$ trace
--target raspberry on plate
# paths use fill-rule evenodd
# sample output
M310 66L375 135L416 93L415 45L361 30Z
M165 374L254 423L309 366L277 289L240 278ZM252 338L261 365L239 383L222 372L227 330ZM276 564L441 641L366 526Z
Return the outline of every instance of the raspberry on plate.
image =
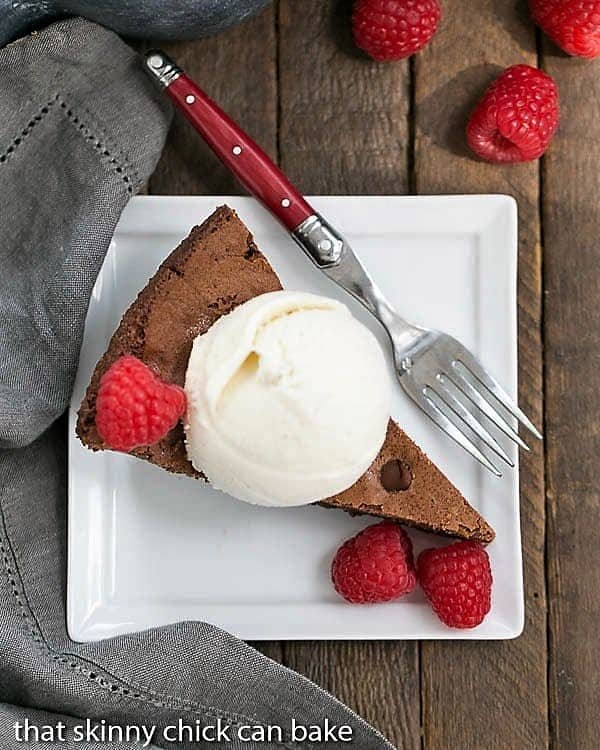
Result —
M600 0L529 0L533 19L558 46L570 55L592 58L600 57Z
M119 358L106 372L101 379L96 402L96 424L99 435L110 449L127 452L136 447L152 445L163 437L170 431L185 412L186 404L185 392L180 387L162 382L148 366L134 356L127 355Z
M490 610L492 579L489 557L485 549L478 542L462 541L445 547L425 550L419 555L417 564L419 581L436 614L446 625L456 628L471 628L480 624Z
M424 47L434 35L441 17L441 11L438 0L356 0L352 18L353 32L356 45L374 59L380 61L398 60L410 56Z
M405 531L395 523L387 521L366 528L354 537L346 541L338 550L333 561L331 573L335 589L346 600L353 603L373 603L390 601L411 592L415 588L416 578L411 541Z
M559 119L558 92L554 80L539 69L523 64L507 68L490 86L476 106L467 125L467 140L470 147L481 158L493 162L522 162L539 158L546 150L557 128Z

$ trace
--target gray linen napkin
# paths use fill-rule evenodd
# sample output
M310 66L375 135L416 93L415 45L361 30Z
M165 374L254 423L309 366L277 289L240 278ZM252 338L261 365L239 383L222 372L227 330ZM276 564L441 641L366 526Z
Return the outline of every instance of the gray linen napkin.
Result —
M242 642L209 624L188 622L91 644L77 644L69 640L65 629L66 527L66 426L61 416L68 404L91 290L121 210L154 168L167 131L169 114L144 75L134 53L110 32L80 19L64 21L0 51L0 697L0 748L39 747L35 742L17 744L13 724L28 717L32 723L54 725L62 719L67 726L63 748L97 747L95 741L79 742L73 732L86 717L116 725L157 726L154 745L167 746L159 737L164 727L181 719L187 726L221 723L235 728L242 723L289 728L293 717L301 725L322 724L325 719L352 727L352 747L376 750L393 746L341 703L304 678L266 658ZM243 748L340 747L336 742L290 744L289 737L282 742L201 742L182 746ZM140 747L133 742L109 742L105 747Z

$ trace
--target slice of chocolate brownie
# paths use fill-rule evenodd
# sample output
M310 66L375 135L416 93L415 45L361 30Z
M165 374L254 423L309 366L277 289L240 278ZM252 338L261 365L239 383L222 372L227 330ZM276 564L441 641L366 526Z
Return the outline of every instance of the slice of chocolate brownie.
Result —
M83 444L95 451L106 449L95 426L95 402L101 376L123 354L132 354L154 369L164 380L183 386L189 355L194 338L205 331L221 316L252 297L282 288L278 277L257 247L250 232L230 208L222 205L200 226L193 229L188 237L170 254L127 311L112 338L107 351L97 365L78 414L77 433ZM372 466L351 488L323 502L324 506L390 519L433 532L489 543L494 537L493 530L440 471L391 419L385 443ZM187 459L183 429L180 423L158 444L133 450L132 454L171 472L202 478Z

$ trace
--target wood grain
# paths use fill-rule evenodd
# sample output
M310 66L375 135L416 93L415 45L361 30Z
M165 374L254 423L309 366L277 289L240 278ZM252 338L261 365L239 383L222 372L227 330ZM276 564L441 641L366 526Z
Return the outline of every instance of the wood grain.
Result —
M271 155L275 155L277 126L276 110L275 19L273 8L269 8L255 18L214 38L194 42L162 43L161 47L170 55L258 141ZM241 188L184 119L176 115L164 151L148 189L151 194L222 195L241 193ZM266 655L278 661L282 662L282 650L280 642L264 642L253 645Z
M600 331L600 244L598 233L600 178L600 62L569 59L545 41L543 65L559 85L562 125L544 161L543 178L546 386L546 424L548 523L548 583L551 631L549 664L552 747L591 750L600 746L600 655L598 644L600 613L600 546L597 539L600 526Z
M372 64L355 50L350 37L350 2L324 2L320 0L286 0L279 5L280 157L284 170L303 192L317 194L403 193L408 184L408 66L404 63L392 66ZM404 750L420 748L420 709L417 646L410 642L352 642L342 643L284 643L285 663L316 681L348 704Z
M277 151L277 85L275 9L272 5L257 16L215 37L194 42L161 43L161 47L178 62L199 85L274 158ZM176 116L161 159L150 183L150 192L156 194L223 195L244 193L237 181L217 159L184 119Z
M469 154L464 139L465 122L475 102L500 69L520 61L536 65L535 35L524 4L500 3L491 0L445 0L442 25L432 44L415 59L415 106L416 128L414 185L419 193L501 192L513 195L518 200L520 219L519 279L520 403L539 425L542 420L541 272L538 163L505 167L478 162ZM450 748L546 748L548 743L546 669L547 659L544 564L544 470L542 449L537 445L533 455L521 457L521 505L526 591L526 622L524 634L514 642L482 643L464 641L423 643L421 652L424 746L429 750L446 750Z
M418 653L415 642L406 641L386 642L376 641L320 642L291 642L283 644L284 663L306 676L347 704L363 718L379 730L400 750L421 750L420 727L420 691Z
M351 36L351 0L307 0L301 3L284 0L280 4L279 27L280 133L279 137L281 164L302 192L316 194L396 194L406 192L408 181L408 64L404 62L392 66L373 63L355 48Z

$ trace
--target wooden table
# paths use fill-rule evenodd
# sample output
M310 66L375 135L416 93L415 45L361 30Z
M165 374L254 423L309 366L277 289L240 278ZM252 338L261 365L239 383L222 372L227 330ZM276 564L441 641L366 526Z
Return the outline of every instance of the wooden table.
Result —
M306 675L350 705L402 749L454 750L475 749L525 750L552 747L561 750L583 750L600 747L600 543L600 421L598 404L600 385L600 252L598 195L600 164L600 63L568 59L533 28L524 0L442 0L445 19L433 43L414 60L374 65L354 49L349 30L350 0L282 0L246 23L214 39L164 46L277 161L303 192L312 194L509 193L518 200L520 217L520 401L527 412L545 428L546 443L522 459L521 500L526 593L525 634L511 642L430 642L258 643L259 650ZM555 77L561 93L562 125L547 156L542 161L505 168L478 162L465 150L464 125L471 106L499 70L518 61L540 66ZM239 187L182 120L176 120L162 159L148 189L157 194L238 194Z

